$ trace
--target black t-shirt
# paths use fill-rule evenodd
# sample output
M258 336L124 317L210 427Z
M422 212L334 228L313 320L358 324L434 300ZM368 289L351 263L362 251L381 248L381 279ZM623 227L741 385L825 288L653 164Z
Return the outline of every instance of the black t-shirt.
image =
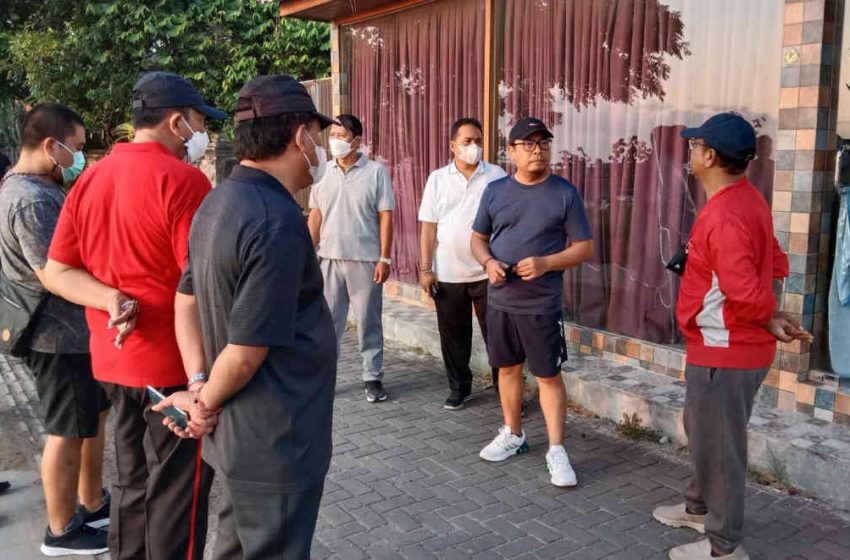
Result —
M323 296L323 281L312 242L300 209L288 191L271 174L237 165L227 180L209 194L194 217L189 239L189 261L178 291L196 296L208 369L227 344L269 347L269 355L245 387L224 404L218 426L204 446L204 455L229 481L256 490L267 488L287 492L303 491L323 479L328 469L332 450L331 429L337 358L336 338L329 309Z
M569 242L589 240L592 236L582 199L575 186L565 179L554 174L542 182L532 186L523 185L510 176L490 183L483 193L473 228L476 232L490 237L490 251L493 257L513 267L524 258L535 256L548 256L563 251ZM509 273L504 283L488 285L488 304L495 309L511 313L540 315L560 313L562 308L563 286L563 271L551 271L529 282Z

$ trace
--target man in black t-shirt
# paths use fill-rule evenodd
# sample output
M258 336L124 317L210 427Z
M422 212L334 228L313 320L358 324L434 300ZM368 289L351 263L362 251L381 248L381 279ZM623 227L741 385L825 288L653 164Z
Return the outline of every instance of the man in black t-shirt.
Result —
M225 482L225 503L221 511L216 558L269 558L308 559L332 447L331 430L338 345L330 312L324 298L322 277L308 229L293 195L320 178L326 160L319 133L332 121L318 113L304 86L288 76L258 76L241 89L236 110L235 149L240 162L225 181L208 195L195 216L189 238L189 262L178 290L179 309L197 309L196 313L177 313L177 333L184 358L204 353L210 380L195 394L186 391L170 397L153 409L160 410L171 404L189 412L188 430L171 427L180 436L199 437L211 432L204 445L204 456Z
M489 365L499 368L500 395L504 416L504 425L494 440L480 452L480 458L490 461L502 461L529 450L521 422L523 387L522 368L526 360L539 385L541 406L545 417L549 439L546 467L555 486L576 486L577 480L563 444L566 415L566 394L560 367L567 357L562 322L563 271L578 266L592 256L593 245L583 202L575 186L550 172L551 133L539 119L526 118L519 121L510 132L508 152L517 169L515 175L490 183L484 192L473 227L471 246L474 255L489 277L487 321Z

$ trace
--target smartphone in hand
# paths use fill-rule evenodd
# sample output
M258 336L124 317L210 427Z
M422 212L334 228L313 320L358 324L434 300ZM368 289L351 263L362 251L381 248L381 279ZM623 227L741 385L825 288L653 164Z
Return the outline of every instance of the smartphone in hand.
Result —
M176 425L185 430L188 425L188 416L186 412L173 406L169 406L160 412L170 419L175 422ZM147 389L152 404L157 404L166 398L164 395L148 384Z

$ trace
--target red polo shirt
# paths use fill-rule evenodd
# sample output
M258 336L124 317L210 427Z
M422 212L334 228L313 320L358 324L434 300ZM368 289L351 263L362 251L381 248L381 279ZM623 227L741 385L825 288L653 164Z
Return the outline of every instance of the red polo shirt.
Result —
M87 308L87 319L91 334L90 344L94 375L99 381L133 387L186 385L186 376L175 336L174 300L178 283L187 259L187 243L192 218L211 187L210 182L202 172L179 159L158 142L116 144L109 155L86 170L76 182L67 199L56 227L49 252L49 258L73 267L85 269L99 280L140 301L140 313L136 328L119 351L113 343L117 330L107 330L108 313Z

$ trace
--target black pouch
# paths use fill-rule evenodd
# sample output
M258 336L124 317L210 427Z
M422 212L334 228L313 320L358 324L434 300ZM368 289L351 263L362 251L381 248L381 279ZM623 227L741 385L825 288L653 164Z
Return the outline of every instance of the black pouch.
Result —
M47 300L48 296L46 292L36 291L17 285L12 284L0 268L0 352L17 357L23 357L28 353L31 334L37 319Z
M684 244L677 252L666 265L666 269L671 271L679 275L683 275L686 267L688 252L688 245Z

